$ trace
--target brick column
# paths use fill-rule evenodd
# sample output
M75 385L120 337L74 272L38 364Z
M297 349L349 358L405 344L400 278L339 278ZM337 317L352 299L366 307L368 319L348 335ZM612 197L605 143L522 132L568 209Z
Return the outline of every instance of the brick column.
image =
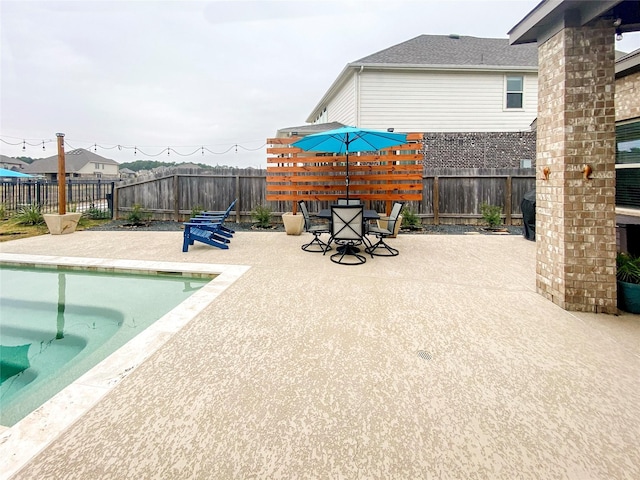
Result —
M539 293L566 310L611 313L617 312L616 287L615 186L614 29L610 22L598 21L582 27L568 27L539 46L539 108L537 126L537 198L536 205L537 275L536 286ZM589 165L593 172L590 179L584 179L583 167ZM544 171L548 170L548 180L544 179Z

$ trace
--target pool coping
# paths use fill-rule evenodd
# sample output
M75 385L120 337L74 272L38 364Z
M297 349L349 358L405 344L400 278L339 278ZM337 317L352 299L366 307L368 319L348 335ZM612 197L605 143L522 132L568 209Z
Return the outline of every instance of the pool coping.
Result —
M0 253L0 265L26 265L42 267L52 267L152 274L158 272L176 272L195 275L217 275L211 281L83 375L13 426L9 427L0 426L0 456L3 460L0 470L0 479L9 478L80 418L144 361L157 351L177 332L192 320L217 297L252 267L244 265L169 262L18 254Z

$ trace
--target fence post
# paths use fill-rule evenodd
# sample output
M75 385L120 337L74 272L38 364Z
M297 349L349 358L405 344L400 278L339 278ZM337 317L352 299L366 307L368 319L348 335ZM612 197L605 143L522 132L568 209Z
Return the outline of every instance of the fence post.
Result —
M179 185L178 176L177 174L173 176L173 184L174 206L174 218L176 222L180 222L179 203Z
M66 188L68 197L67 204L72 204L73 202L73 195L71 178L69 177L67 181L67 185L68 185ZM66 210L66 204L65 206L65 212Z
M505 225L512 225L512 176L508 175L506 178L505 193Z
M439 225L439 177L434 175L433 186L433 193L432 200L434 219L434 225Z
M240 223L240 207L242 203L240 196L240 175L236 173L235 180L235 185L236 195L237 201L235 206L236 222L236 223Z
M109 209L111 219L115 218L114 217L114 198L115 182L110 182L111 190L110 192L105 194L107 201L108 211Z
M112 202L112 219L117 219L118 201L118 190L115 186L115 181L112 190L112 195L113 193Z

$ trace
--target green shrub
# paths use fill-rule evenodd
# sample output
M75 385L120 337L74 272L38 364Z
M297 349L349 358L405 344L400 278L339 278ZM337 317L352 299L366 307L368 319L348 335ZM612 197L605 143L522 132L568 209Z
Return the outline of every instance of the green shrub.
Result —
M640 257L634 257L625 253L619 253L617 256L617 280L624 282L636 284L640 284Z
M40 225L44 223L44 219L41 212L39 205L35 204L30 204L20 208L16 216L17 223L23 225Z
M490 228L494 228L502 224L501 214L502 212L502 207L498 206L490 205L484 202L481 206L481 213L483 218Z
M191 218L197 217L199 215L204 211L203 207L199 205L195 205L197 206L192 207L191 214Z
M134 204L131 212L127 215L126 220L135 225L145 224L149 222L151 218L151 213L143 210L140 204Z
M8 218L8 213L5 205L4 204L0 204L0 220L4 220Z
M103 210L96 208L94 204L92 203L89 208L83 213L83 217L93 220L110 219L112 214L107 210Z
M419 216L408 207L403 208L401 213L402 217L402 226L413 228L417 227L421 224Z
M271 210L268 206L259 205L254 208L251 212L251 217L257 221L259 227L264 228L268 227L270 224Z

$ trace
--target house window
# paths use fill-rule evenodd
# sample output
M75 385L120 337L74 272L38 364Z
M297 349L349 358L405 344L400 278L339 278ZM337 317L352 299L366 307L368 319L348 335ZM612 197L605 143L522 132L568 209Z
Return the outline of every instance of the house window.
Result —
M616 126L616 205L624 207L640 208L640 121L636 120L631 122L620 124Z
M506 79L506 105L505 103L507 109L523 109L523 76L507 76Z

